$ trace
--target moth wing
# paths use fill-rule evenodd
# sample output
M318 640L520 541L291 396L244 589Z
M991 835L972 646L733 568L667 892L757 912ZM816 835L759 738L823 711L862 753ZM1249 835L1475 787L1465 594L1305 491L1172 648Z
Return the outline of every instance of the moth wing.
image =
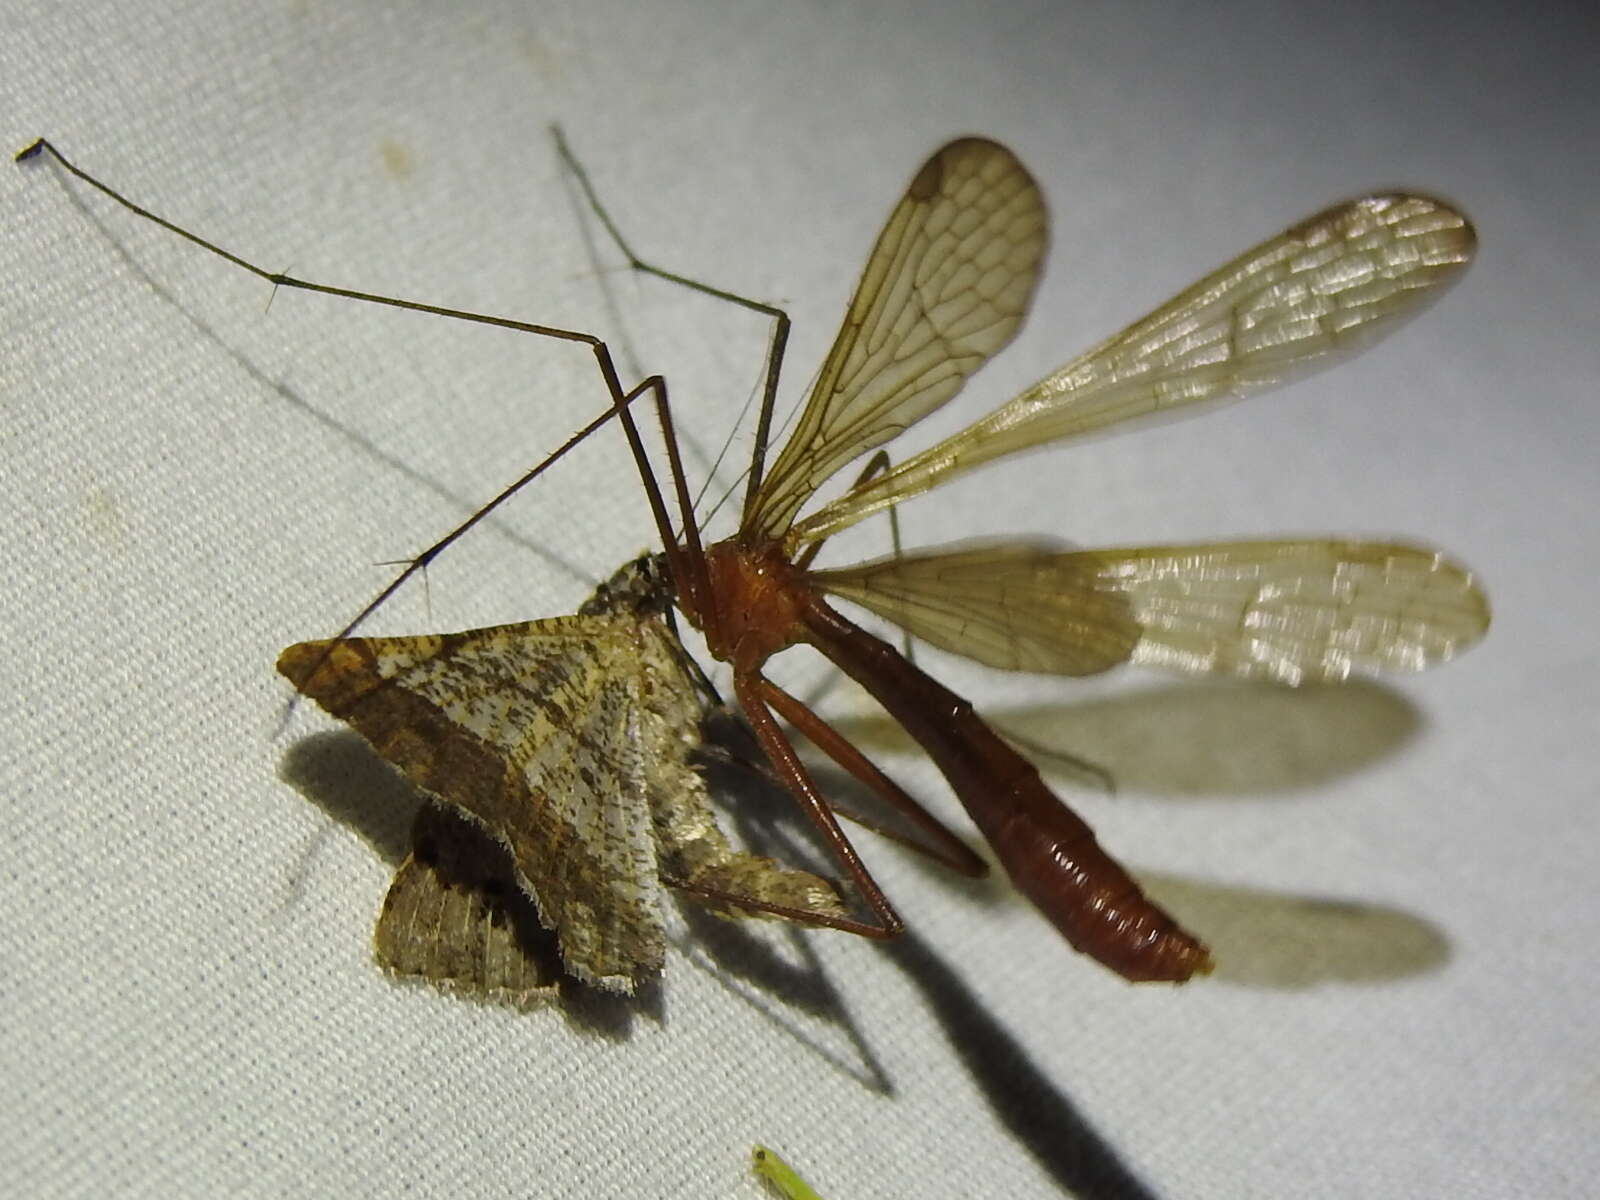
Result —
M682 666L682 648L664 624L657 620L645 625L646 710L656 716L655 737L683 739L686 753L663 749L654 756L660 768L650 777L648 788L661 874L666 878L806 913L843 917L847 914L834 887L823 877L735 847L719 824L704 775L689 762L689 754L701 745L705 712L698 690ZM723 916L742 919L778 916L732 904L720 903L689 893L690 897Z
M610 990L630 992L637 977L664 964L664 941L649 804L650 743L639 738L640 684L636 619L585 615L439 635L303 643L284 650L277 667L301 692L356 729L416 786L465 815L509 851L519 887L534 900L544 925L558 934L564 965L577 978Z
M462 994L526 1007L553 995L563 974L557 938L543 926L533 901L517 886L515 872L505 847L449 807L429 802L420 807L412 830L412 850L398 870L388 892L374 932L374 952L381 966L397 975L422 979Z

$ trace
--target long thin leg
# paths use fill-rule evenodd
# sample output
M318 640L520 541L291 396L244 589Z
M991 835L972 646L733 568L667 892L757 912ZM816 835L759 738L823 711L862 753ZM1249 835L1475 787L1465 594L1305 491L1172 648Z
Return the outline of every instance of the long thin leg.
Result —
M623 396L618 407L610 409L592 421L441 538L407 562L402 571L369 602L331 641L337 642L347 637L415 574L423 570L441 553L524 487L538 477L612 418L626 411L626 407L646 391L654 392L665 384L660 378L652 375Z
M337 287L271 272L146 209L72 163L48 139L40 138L15 156L19 162L46 154L65 171L136 215L277 287L287 287L353 300L484 324L587 345L595 356L611 401L610 408L460 525L408 563L403 572L347 625L337 638L346 637L415 573L423 569L443 550L612 417L619 417L634 453L663 544L675 561L675 573L692 591L697 588L696 571L685 569L659 489L648 467L643 445L628 407L634 399L648 391L654 394L667 438L681 504L684 491L662 378L653 376L625 392L606 342L591 334ZM691 546L697 546L688 516Z
M762 677L759 684L762 697L775 711L856 779L901 813L936 843L937 847L900 838L893 839L909 845L960 874L979 879L987 874L987 864L940 821L901 788L838 731L797 698ZM877 832L884 830L852 817Z
M670 417L670 404L664 379L653 375L620 396L617 405L595 419L444 536L408 562L402 571L331 640L333 644L349 636L358 626L415 574L422 570L444 550L613 417L620 418L637 463L650 507L674 576L680 587L703 590L703 559L692 523L688 527L691 551L680 546L629 406L648 391L655 402L669 449L669 458L681 505L687 503Z
M587 345L604 359L602 370L614 378L615 371L607 371L610 357L603 341L591 334L502 317L443 307L415 301L378 295L305 280L265 269L140 206L72 163L48 139L40 138L13 157L18 163L45 153L72 175L129 211L224 260L278 287L285 287L504 328ZM613 400L621 399L621 386L615 389Z
M551 131L560 155L578 182L590 206L632 268L684 287L770 317L773 324L755 436L751 470L746 482L746 506L747 510L760 486L771 427L777 389L791 324L789 317L782 309L658 267L640 258L625 239L599 198L585 169L570 148L560 127L553 124Z
M655 276L663 280L765 315L787 328L789 319L783 310L771 305L659 267L640 258L623 236L607 209L600 200L587 171L570 147L560 125L551 125L551 131L559 155L578 183L589 205L632 269Z
M773 787L786 791L788 786L760 753L753 757L703 739L696 749L696 757L759 776ZM943 859L924 842L842 805L829 798L825 798L829 808L836 816L909 850L931 858L959 871L960 867ZM737 720L736 710L719 705L713 713L707 713L706 720L718 715L724 720ZM986 864L980 863L978 872L960 872L976 876L986 874Z
M623 396L619 404L594 420L440 539L407 563L396 577L357 613L327 644L321 653L304 672L304 679L315 678L333 656L335 648L415 574L421 571L446 548L487 517L491 512L574 448L614 416L620 417L633 445L639 447L639 435L627 407L641 394L650 390L661 404L665 404L665 383L660 377L650 377ZM666 522L665 508L646 461L639 457L640 469L648 495L660 521ZM669 525L662 525L670 558L681 555ZM295 696L284 710L285 723L298 700Z
M680 606L687 602L694 612L706 615L714 613L703 549L676 437L665 381L656 376L655 404L667 454L669 471L682 522L683 546L677 545L650 463L630 414L625 411L621 414L622 423L635 456L636 465L653 511L674 578L678 585Z
M763 694L774 709L855 778L903 814L938 844L936 848L830 801L825 802L836 815L932 859L961 874L976 878L987 875L988 865L945 826L884 773L841 734L795 696L762 679ZM886 451L880 450L871 457L852 485L856 488L888 468L890 461ZM896 556L900 551L900 531L894 507L890 507L891 539ZM812 545L796 565L805 569L824 544L820 541ZM769 765L763 764L767 777L783 786L784 782ZM905 653L910 654L909 634Z
M902 932L905 925L865 867L770 711L762 694L762 678L754 673L734 675L735 693L757 739L788 788L821 833L842 864L847 868L861 895L881 925L809 914L798 918L878 939L892 938Z

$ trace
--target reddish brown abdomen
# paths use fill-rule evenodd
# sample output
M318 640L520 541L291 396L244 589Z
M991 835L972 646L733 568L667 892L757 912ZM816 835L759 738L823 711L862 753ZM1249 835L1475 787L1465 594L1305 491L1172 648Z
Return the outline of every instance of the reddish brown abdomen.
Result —
M1129 875L1100 847L1089 827L1048 790L1036 769L993 732L964 700L925 674L886 643L855 626L817 598L807 604L804 619L812 643L868 691L928 751L1017 886L1052 921L1072 945L1132 981L1183 981L1212 967L1205 947L1145 896Z

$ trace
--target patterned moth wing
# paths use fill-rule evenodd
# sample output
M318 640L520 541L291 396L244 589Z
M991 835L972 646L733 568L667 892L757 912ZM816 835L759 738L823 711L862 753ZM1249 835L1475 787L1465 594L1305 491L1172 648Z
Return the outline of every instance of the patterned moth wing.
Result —
M664 964L665 940L659 893L664 880L809 913L843 912L833 887L819 877L734 848L716 823L705 781L690 760L700 744L705 704L687 667L685 651L634 578L640 569L630 563L576 615L448 634L301 643L284 650L277 667L302 693L357 730L414 785L469 823L508 857L510 880L556 937L564 970L591 985L625 993ZM432 853L413 854L398 874L378 927L379 960L395 969L475 992L526 994L543 969L534 961L516 968L510 985L495 983L528 940L494 924L506 920L505 906L471 882L495 876L480 864L464 870L459 839L434 839ZM753 915L733 902L711 903L723 915Z
M556 936L542 925L535 903L516 883L515 868L505 847L451 807L430 801L420 806L413 825L411 852L397 871L384 902L374 933L374 953L380 965L397 976L423 979L461 994L528 1008L553 994L564 974Z

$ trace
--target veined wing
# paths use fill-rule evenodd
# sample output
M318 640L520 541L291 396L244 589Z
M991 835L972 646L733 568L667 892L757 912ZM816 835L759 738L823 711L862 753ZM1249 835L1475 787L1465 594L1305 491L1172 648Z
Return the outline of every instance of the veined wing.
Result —
M1117 335L1064 366L986 417L847 494L795 525L789 535L791 552L1002 455L1204 402L1232 399L1303 374L1386 334L1438 296L1471 259L1476 237L1466 218L1440 201L1417 195L1373 195L1329 208L1249 251Z
M794 432L765 477L741 531L746 537L780 537L815 489L848 461L884 442L951 399L969 375L1014 337L1030 303L1047 239L1047 212L1033 178L1007 149L991 141L969 138L950 143L923 164L877 239L837 337Z
M933 645L997 668L1063 675L1091 675L1130 659L1142 633L1127 598L1099 587L1094 563L1070 563L1072 556L1044 546L1007 542L938 548L837 569L809 572L809 580L826 591L856 602Z
M563 974L557 936L542 927L534 901L519 888L511 858L502 844L463 815L444 805L424 802L413 821L411 851L397 871L385 899L374 932L374 953L381 966L401 977L423 979L458 993L525 1007L556 995Z
M1487 601L1470 573L1435 551L1401 544L1328 540L1272 540L1064 552L1026 543L1000 543L936 550L811 574L819 587L865 606L936 646L999 668L1082 675L1128 661L1188 672L1271 679L1286 684L1342 680L1354 672L1419 669L1452 656L1480 638L1490 622Z

